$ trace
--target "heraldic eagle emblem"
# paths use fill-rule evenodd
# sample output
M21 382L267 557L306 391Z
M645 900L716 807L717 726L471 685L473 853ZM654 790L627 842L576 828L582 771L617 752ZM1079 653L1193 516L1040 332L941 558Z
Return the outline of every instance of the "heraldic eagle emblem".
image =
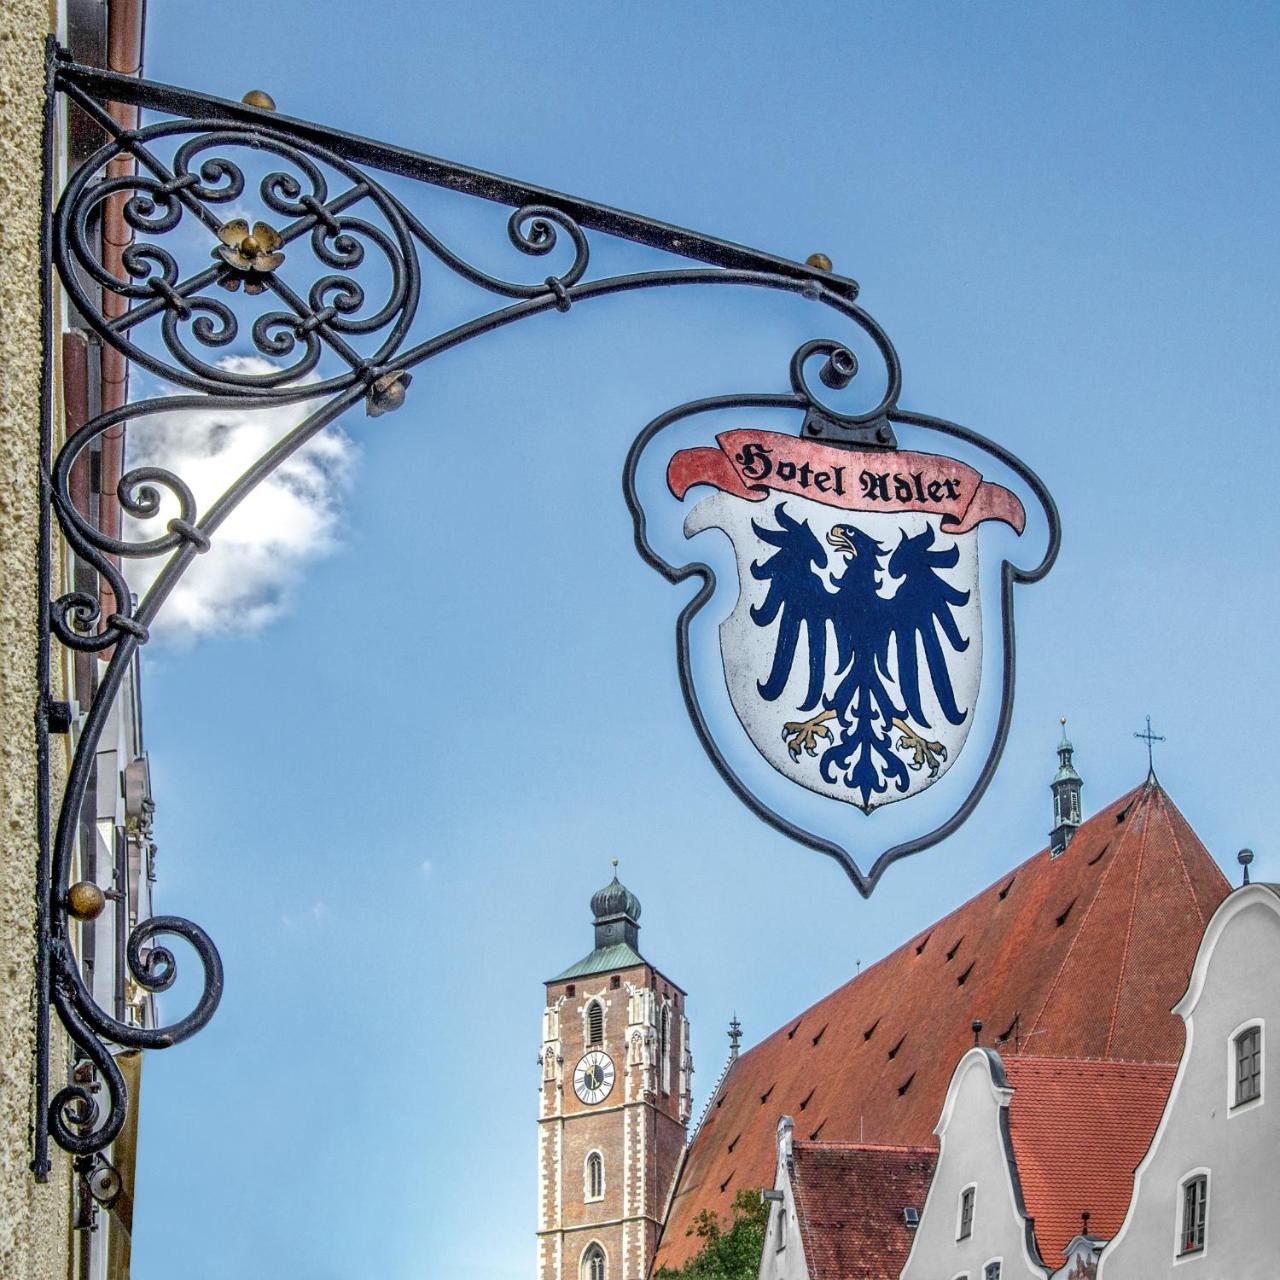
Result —
M775 506L773 528L752 520L752 530L774 552L750 564L751 577L768 585L764 601L748 606L751 621L773 632L773 654L767 678L757 682L761 699L776 703L790 685L799 650L804 649L804 694L796 712L817 714L784 722L780 731L792 761L817 756L820 778L829 783L843 782L863 809L891 787L904 794L910 787L910 772L926 770L929 780L937 777L950 752L943 741L926 736L932 725L921 696L922 675L947 725L963 726L969 710L958 705L947 658L967 652L971 641L961 633L955 612L970 602L972 591L959 589L939 571L955 569L961 555L954 544L941 549L932 524L912 536L900 529L897 543L889 549L856 525L836 522L820 541L807 520L791 516L782 501ZM886 577L897 585L893 595L881 594Z

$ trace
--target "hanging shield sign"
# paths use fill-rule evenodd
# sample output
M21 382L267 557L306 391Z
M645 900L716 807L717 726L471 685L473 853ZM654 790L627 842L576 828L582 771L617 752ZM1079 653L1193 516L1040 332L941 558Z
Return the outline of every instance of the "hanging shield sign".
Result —
M943 777L961 752L973 720L982 669L982 632L977 529L984 521L1001 521L1021 534L1026 519L1019 497L955 459L930 454L834 447L772 432L733 429L716 437L718 447L689 448L674 454L667 470L667 486L678 500L697 484L715 488L685 519L685 536L718 526L733 544L740 586L737 604L719 629L725 678L733 709L755 747L776 771L808 790L870 810L921 792Z

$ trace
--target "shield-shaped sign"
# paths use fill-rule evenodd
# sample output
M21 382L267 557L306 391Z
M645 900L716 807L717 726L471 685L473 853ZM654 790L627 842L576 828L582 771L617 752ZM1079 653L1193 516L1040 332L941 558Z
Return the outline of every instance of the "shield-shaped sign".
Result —
M633 449L626 480L641 554L673 582L698 573L707 585L682 613L677 627L681 679L694 724L721 775L761 817L789 835L836 857L865 895L891 861L940 841L971 813L993 773L1007 735L1012 703L1012 587L1044 576L1056 553L1058 530L1053 502L1034 475L1007 452L956 424L895 411L853 443L809 438L811 417L802 436L735 425L707 443L662 454L667 492L679 505L685 538L718 528L732 544L738 591L715 636L728 704L747 742L787 783L871 815L878 808L915 797L944 781L965 750L983 697L994 703L984 721L986 753L977 769L964 769L960 792L915 834L881 851L865 872L849 851L854 839L834 840L814 830L812 801L787 800L795 791L760 785L760 772L735 763L735 733L705 711L693 668L706 668L706 653L690 654L693 616L716 594L716 576L708 563L675 566L654 551L635 481L639 457L678 419L723 407L723 402L703 402L666 415L646 429ZM997 580L981 570L983 530L1003 525L1021 537L1027 520L1023 500L1010 487L986 478L974 465L943 453L898 449L891 424L932 429L991 457L1039 499L1048 526L1049 550L1038 567L1022 570L1004 561ZM983 694L984 651L990 644L1004 683L993 695ZM983 582L997 582L994 626L984 622Z
M755 745L776 770L804 787L865 810L911 796L940 779L964 747L983 670L976 526L997 519L1022 532L1026 518L1017 496L954 459L924 454L849 451L772 432L732 430L717 437L718 448L683 449L670 460L667 482L677 499L701 483L718 491L697 504L684 522L687 536L713 526L724 530L733 543L740 587L737 605L719 630L725 677L735 712Z

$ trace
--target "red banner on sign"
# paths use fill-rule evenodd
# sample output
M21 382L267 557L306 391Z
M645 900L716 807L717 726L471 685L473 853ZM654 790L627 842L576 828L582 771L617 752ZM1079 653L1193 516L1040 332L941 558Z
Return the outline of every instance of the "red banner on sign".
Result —
M1025 524L1025 512L1018 497L1003 486L983 480L980 474L962 462L941 456L899 451L845 450L773 432L734 430L717 435L718 448L701 447L682 450L673 456L667 470L668 487L678 500L696 484L708 484L749 501L763 501L771 491L790 493L844 509L860 511L917 511L941 515L947 532L964 533L986 520L1000 520L1021 534Z

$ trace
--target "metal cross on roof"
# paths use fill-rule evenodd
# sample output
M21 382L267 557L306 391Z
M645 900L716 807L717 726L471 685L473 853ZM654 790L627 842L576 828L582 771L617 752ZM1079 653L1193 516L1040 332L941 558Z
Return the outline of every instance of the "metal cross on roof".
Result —
M1152 733L1151 720L1149 714L1146 718L1146 731L1135 732L1134 737L1146 741L1148 749L1149 774L1154 775L1153 756L1153 744L1157 741L1166 741L1165 736Z

